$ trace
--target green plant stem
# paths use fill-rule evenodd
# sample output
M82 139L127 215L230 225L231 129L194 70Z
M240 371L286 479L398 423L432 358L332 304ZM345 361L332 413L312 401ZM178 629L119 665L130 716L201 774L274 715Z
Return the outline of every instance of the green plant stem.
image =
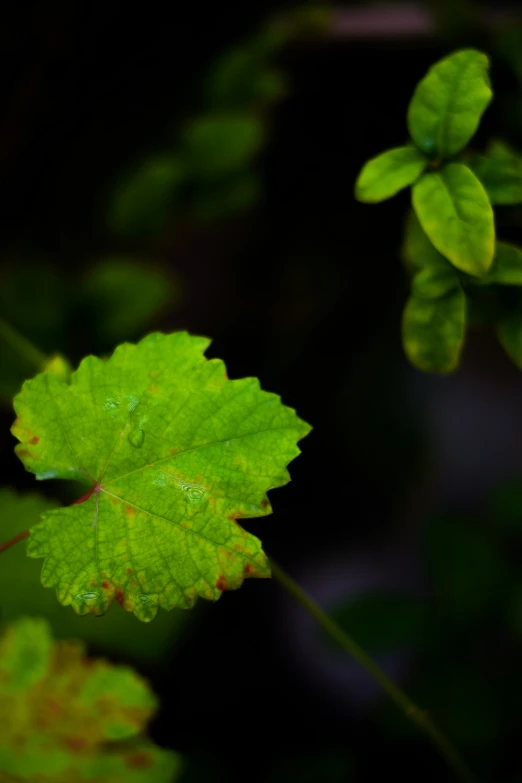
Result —
M17 353L24 357L28 362L34 366L40 371L44 368L49 358L8 323L0 318L0 337Z
M356 660L383 689L410 720L424 732L444 757L461 781L468 783L477 783L477 779L468 767L450 741L445 735L432 721L426 712L421 710L382 670L365 652L358 644L335 623L328 616L312 598L279 566L270 558L272 575L287 592L298 601L301 605L330 636L350 655Z

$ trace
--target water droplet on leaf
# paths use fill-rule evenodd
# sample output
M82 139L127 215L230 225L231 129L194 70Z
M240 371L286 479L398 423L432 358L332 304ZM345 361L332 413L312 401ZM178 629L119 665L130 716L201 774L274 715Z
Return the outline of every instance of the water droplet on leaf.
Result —
M198 501L202 499L205 495L205 491L200 487L191 486L187 486L185 489L190 500L194 501Z
M100 595L98 592L92 591L90 592L78 593L75 598L80 601L84 601L88 603L93 603L99 599Z
M134 447L139 448L143 445L144 439L144 432L141 427L137 427L130 430L128 437L130 442Z
M115 414L119 407L119 401L112 397L108 397L105 401L103 407L105 411L111 413Z

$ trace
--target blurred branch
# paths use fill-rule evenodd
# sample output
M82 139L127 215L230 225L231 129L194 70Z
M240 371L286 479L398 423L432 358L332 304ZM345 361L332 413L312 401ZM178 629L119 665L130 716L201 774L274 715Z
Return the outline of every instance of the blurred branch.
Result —
M0 339L3 339L17 354L21 355L27 359L29 363L33 365L40 371L44 368L48 361L48 357L8 323L0 318Z
M395 684L352 638L341 629L321 608L287 573L270 558L271 574L281 585L345 651L366 670L369 675L378 683L404 714L411 721L430 739L460 780L466 783L476 783L477 779L445 734L434 724L428 714L417 706L400 687Z

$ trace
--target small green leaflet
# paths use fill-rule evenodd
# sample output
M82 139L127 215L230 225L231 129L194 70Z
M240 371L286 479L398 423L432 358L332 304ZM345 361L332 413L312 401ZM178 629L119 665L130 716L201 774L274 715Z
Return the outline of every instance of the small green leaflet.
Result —
M475 50L468 49L456 52L433 65L417 86L408 109L408 128L411 136L418 148L428 155L435 157L446 158L454 156L464 148L476 131L482 115L493 97L488 74L489 61L485 55Z
M493 210L482 184L468 167L459 163L452 163L444 166L439 171L423 174L412 188L412 203L422 228L435 248L457 268L466 273L480 277L486 273L492 264L495 247L495 230Z
M414 183L422 173L428 164L427 158L413 146L407 146L389 150L372 159L366 163L358 177L355 187L355 195L358 200L367 203L376 203L391 197L404 188Z
M103 614L114 600L143 621L152 620L159 608L191 608L198 596L217 601L223 590L239 588L245 577L270 577L269 563L258 539L244 530L235 520L272 513L266 492L289 482L286 465L300 453L295 443L311 430L277 395L262 391L256 378L229 381L222 361L203 357L210 340L180 332L168 335L153 333L136 345L122 344L106 362L90 355L72 375L70 385L48 372L27 381L13 402L18 417L11 431L20 441L15 452L38 479L69 478L83 482L90 490L77 504L43 514L42 521L30 530L28 556L43 557L42 584L56 587L59 601L81 613Z

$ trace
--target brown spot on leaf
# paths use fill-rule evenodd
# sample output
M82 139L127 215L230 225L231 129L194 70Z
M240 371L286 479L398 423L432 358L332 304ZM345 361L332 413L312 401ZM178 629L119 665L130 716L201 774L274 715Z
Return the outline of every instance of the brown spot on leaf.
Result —
M244 570L244 574L247 575L254 573L254 569L252 565L249 563L248 562L245 566Z
M102 588L106 590L108 590L110 587L110 583L107 581L103 581L102 584Z
M115 593L115 599L123 609L124 603L124 594L122 589L118 588Z
M171 454L171 455L176 453L177 449L176 448L173 448L169 449L169 454Z
M95 587L97 586L97 582L95 581L91 581L90 583L90 587Z
M40 440L39 436L37 436L35 435L30 441L30 442L32 445L36 445L39 441Z
M156 393L158 391L158 387L155 385L151 385L150 387L149 385L148 391L152 393Z
M76 736L77 737L69 737L65 739L65 743L70 749L75 750L81 750L85 747L86 743L86 739L84 737L80 737Z
M153 371L152 370L150 374L151 376L152 377L157 377L158 373L158 371L154 370Z
M135 753L127 757L127 766L137 769L145 769L150 768L153 764L153 759L150 754L145 753L141 752L142 753Z
M126 568L126 572L128 575L132 574L132 569L128 568Z
M261 507L262 505L265 509L268 505L268 500L264 498L261 501Z
M135 516L136 512L136 510L131 506L127 504L125 507L125 512L126 516L131 517Z
M227 589L227 580L221 575L220 575L217 580L215 586L218 590L223 591Z

